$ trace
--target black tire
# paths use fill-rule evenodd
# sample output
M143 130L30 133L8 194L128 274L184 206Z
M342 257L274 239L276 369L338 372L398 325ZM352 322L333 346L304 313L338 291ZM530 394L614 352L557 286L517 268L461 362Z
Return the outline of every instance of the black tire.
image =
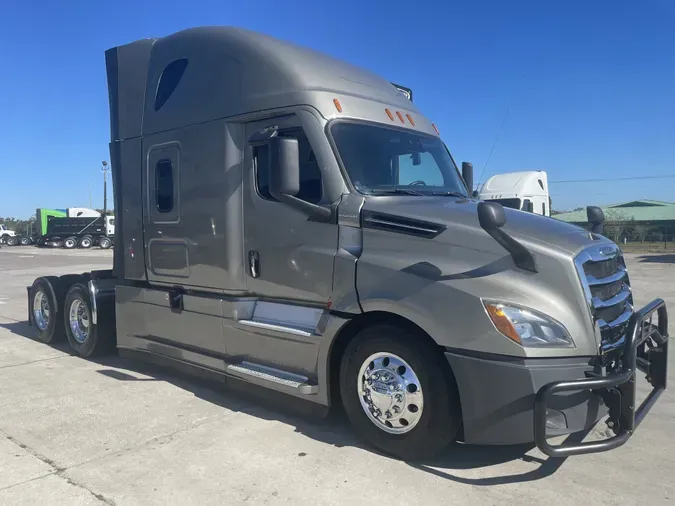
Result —
M102 237L99 241L99 247L102 249L109 249L112 245L112 241L107 237Z
M36 279L31 287L29 294L29 316L31 325L36 329L36 339L44 343L52 343L62 340L65 334L64 328L60 317L62 308L58 302L62 302L60 290L59 279L54 277L44 277ZM45 295L50 312L46 327L36 318L35 309L36 298L39 292Z
M15 236L11 236L7 238L6 243L9 246L15 246L19 243L19 239Z
M88 235L84 235L79 241L79 247L85 249L90 249L94 242L92 237Z
M36 243L37 247L45 247L46 243L45 239L42 235L40 238L39 236Z
M25 236L20 238L20 244L23 246L29 245L31 242L30 238Z
M72 236L71 237L67 237L63 242L63 248L66 249L73 249L77 247L78 242L76 237Z
M66 331L66 335L71 348L80 356L86 358L104 354L110 351L114 345L114 341L112 333L112 328L105 325L97 325L93 324L91 317L92 312L89 292L86 286L80 283L76 283L70 287L65 298L63 316L64 327ZM71 310L76 303L80 305L88 322L88 331L85 337L81 335L76 336L71 325Z
M409 330L385 324L381 324L361 330L349 344L343 354L340 372L340 393L346 413L358 436L383 453L405 460L415 460L433 457L443 451L456 437L461 425L461 411L456 386L442 355L424 344L424 340L415 335L411 336ZM392 434L380 428L369 418L361 404L358 391L358 380L361 367L370 356L381 352L395 354L409 364L417 376L424 396L424 405L418 422L410 431L403 434Z

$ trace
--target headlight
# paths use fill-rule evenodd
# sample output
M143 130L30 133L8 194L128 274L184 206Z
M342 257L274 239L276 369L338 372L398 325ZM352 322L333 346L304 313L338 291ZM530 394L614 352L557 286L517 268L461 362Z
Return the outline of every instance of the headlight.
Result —
M574 347L574 343L564 326L547 316L533 310L502 303L489 301L484 301L483 303L490 318L499 332L510 339L524 347Z

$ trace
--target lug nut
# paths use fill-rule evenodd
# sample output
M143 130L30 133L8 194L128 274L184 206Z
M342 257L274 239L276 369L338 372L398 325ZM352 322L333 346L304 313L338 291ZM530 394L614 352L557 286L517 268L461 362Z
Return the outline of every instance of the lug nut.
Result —
M400 413L400 407L395 405L395 406L392 407L392 411L397 414Z
M403 395L399 394L398 393L395 397L396 402L403 402Z
M392 413L389 411L388 410L385 414L385 417L388 419L392 417Z

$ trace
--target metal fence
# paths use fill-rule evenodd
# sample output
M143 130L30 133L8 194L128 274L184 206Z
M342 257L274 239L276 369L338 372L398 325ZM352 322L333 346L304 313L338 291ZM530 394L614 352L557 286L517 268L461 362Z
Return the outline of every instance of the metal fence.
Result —
M625 232L619 233L607 226L603 235L614 241L626 250L635 249L639 250L660 251L675 251L675 233L665 233L656 231L648 233Z

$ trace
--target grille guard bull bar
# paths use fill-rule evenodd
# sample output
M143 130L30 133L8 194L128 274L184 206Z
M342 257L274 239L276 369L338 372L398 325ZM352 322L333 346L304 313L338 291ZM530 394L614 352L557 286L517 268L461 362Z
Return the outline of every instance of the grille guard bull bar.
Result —
M626 443L666 388L668 353L668 320L665 302L660 299L656 299L633 314L627 326L621 370L604 376L549 383L540 388L535 396L534 407L534 434L536 446L545 454L551 457L564 457L612 450ZM609 410L608 426L614 431L615 435L603 440L553 446L547 441L546 424L547 407L550 397L558 393L590 390L602 397ZM654 388L636 410L636 375L638 370L646 374L648 382ZM658 316L658 325L652 325L652 317L655 312Z

